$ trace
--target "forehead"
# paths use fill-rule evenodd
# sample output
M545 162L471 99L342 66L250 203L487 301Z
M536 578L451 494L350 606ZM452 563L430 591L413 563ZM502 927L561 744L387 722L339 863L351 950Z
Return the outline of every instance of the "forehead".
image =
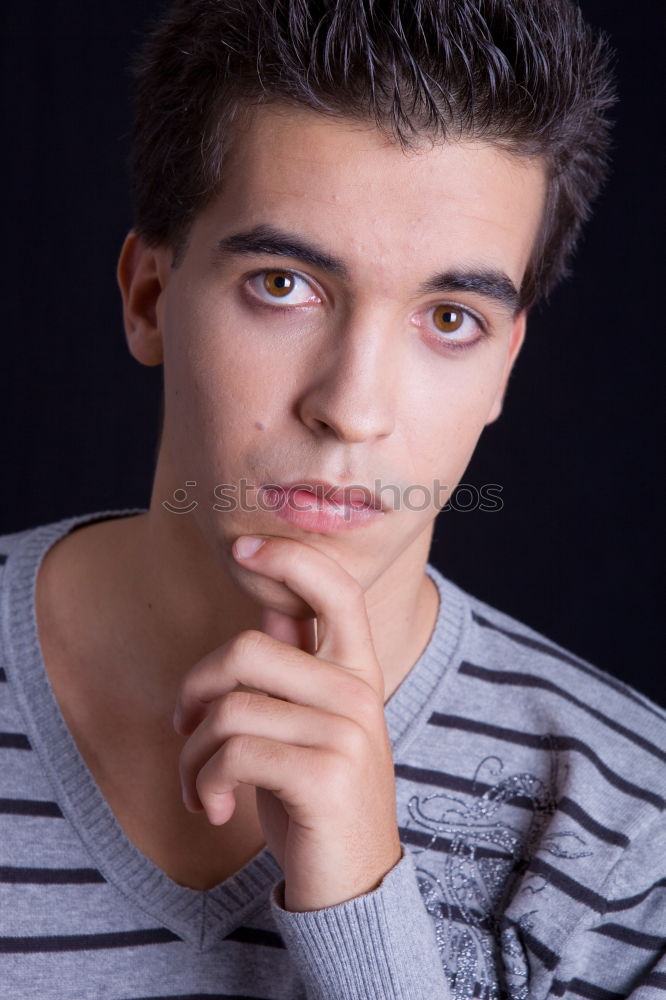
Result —
M481 141L426 143L408 152L373 126L300 109L268 106L258 109L235 140L225 168L221 192L205 214L216 235L267 224L312 238L349 262L352 272L363 273L371 264L376 281L386 281L385 294L395 289L395 264L415 276L435 266L474 264L504 269L518 285L522 279L539 226L545 193L545 172L541 162L518 157Z

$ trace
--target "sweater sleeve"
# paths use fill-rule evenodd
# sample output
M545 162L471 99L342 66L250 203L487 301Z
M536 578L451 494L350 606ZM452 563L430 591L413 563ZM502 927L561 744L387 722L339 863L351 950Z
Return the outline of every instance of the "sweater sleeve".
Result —
M284 879L274 886L270 898L271 911L292 959L304 983L308 1000L450 1000L450 992L437 946L434 926L426 910L418 885L412 856L403 846L401 860L386 875L377 889L332 907L308 912L291 912L284 908Z

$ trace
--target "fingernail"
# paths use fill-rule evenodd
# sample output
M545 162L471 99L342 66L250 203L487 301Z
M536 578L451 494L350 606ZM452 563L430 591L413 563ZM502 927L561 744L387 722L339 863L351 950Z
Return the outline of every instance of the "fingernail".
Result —
M245 558L252 555L264 544L265 540L254 536L242 536L235 541L233 548L235 555L239 558Z

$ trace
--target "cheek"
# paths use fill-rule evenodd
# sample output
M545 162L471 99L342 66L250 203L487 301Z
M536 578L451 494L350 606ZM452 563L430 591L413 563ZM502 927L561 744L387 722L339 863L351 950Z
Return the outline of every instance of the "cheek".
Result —
M459 462L470 456L489 416L501 377L502 363L501 358L489 357L481 364L461 359L431 367L427 376L422 375L420 380L421 392L411 398L407 411L408 445L418 464L424 468Z
M276 362L274 348L269 345L272 356L272 366L265 363L256 341L235 315L210 296L189 291L178 300L176 308L169 312L169 319L165 327L165 371L169 376L172 393L182 407L196 412L201 420L214 419L216 415L225 421L225 427L251 415L250 408L275 395L276 384L275 375Z

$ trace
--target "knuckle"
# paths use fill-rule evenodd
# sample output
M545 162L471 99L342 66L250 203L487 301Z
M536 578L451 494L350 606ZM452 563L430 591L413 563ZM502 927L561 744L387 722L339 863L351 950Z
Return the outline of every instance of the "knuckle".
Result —
M354 714L361 724L369 728L374 728L383 716L383 706L377 694L367 682L360 678L353 677L349 704L353 705Z
M248 695L244 692L236 691L232 691L218 701L212 714L213 716L212 722L214 730L219 733L225 732L229 727L233 726L234 722L247 709Z
M221 750L221 755L225 765L232 768L244 757L248 756L250 747L251 737L245 734L234 734L227 739Z
M229 642L229 653L232 659L236 660L255 655L258 649L264 644L265 636L261 631L253 629L248 629L236 634Z
M346 718L340 724L338 739L336 743L337 748L347 757L357 759L365 750L367 742L367 738L363 729L356 721Z
M331 796L331 802L337 802L343 799L350 786L351 776L349 759L344 755L336 751L325 754L320 761L320 772L321 788L326 790L327 794Z
M228 781L234 774L237 768L239 760L246 754L247 737L240 735L233 735L226 740L223 745L207 762L198 773L195 782L196 791L201 799L215 791L220 784Z

